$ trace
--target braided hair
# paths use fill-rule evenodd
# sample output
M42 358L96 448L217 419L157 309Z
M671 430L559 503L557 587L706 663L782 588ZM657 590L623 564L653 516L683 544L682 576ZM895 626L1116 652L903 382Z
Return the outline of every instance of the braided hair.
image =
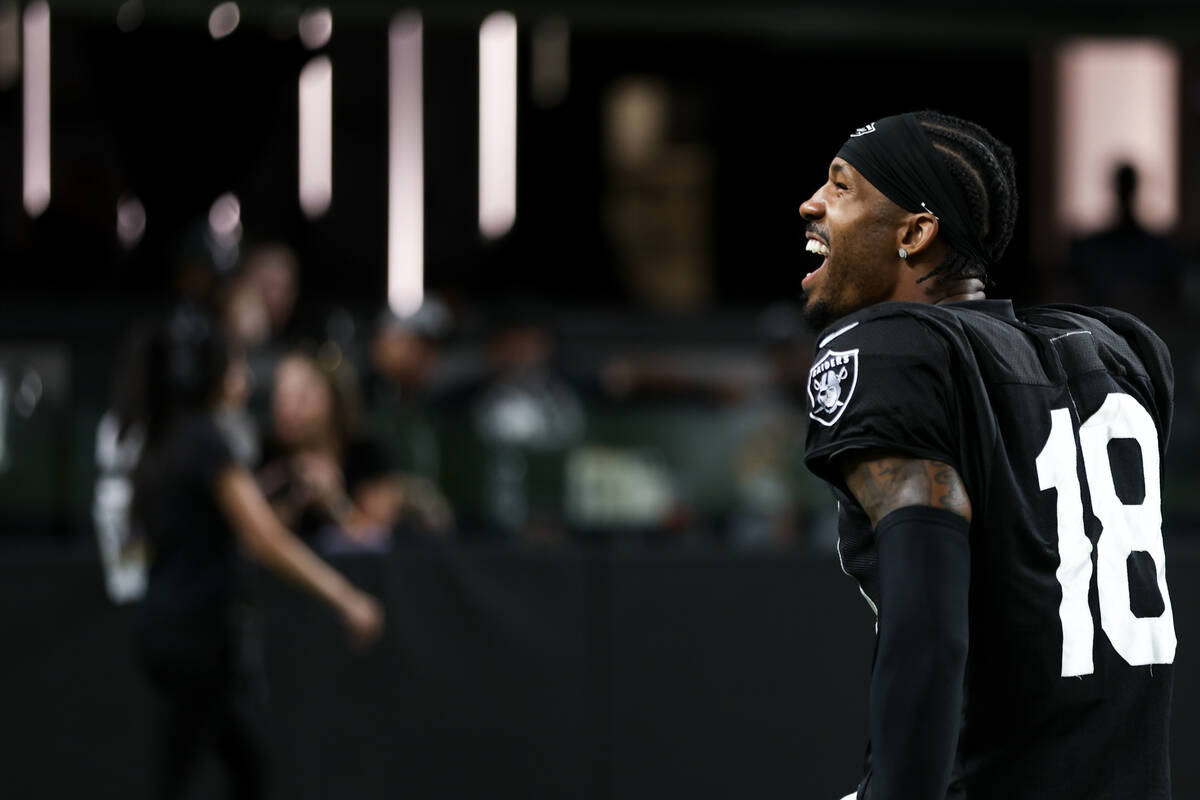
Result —
M1012 151L979 124L934 111L922 111L915 114L920 125L960 186L969 203L967 211L975 233L981 242L989 264L983 263L951 247L944 262L919 280L934 278L939 282L969 278L978 278L991 283L986 269L1001 258L1014 233L1018 204Z

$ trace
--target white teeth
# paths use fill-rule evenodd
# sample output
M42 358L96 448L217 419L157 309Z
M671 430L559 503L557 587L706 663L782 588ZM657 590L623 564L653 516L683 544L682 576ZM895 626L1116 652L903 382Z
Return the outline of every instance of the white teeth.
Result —
M815 239L807 239L806 251L828 257L830 253L829 247L823 243Z

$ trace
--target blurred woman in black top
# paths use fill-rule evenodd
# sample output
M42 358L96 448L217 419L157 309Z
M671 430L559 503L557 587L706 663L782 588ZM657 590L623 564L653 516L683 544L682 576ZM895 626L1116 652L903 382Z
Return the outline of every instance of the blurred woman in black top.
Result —
M140 610L137 639L140 658L163 704L156 798L181 797L188 776L203 750L214 747L229 769L237 798L262 797L262 756L235 703L239 678L235 648L234 581L238 548L320 597L339 612L355 644L368 646L382 631L382 609L374 599L355 588L302 544L275 516L250 473L236 461L212 416L230 367L229 346L212 319L199 312L176 311L147 341L136 392L141 406L125 422L141 428L146 441L134 478L133 518L150 548L151 560L147 591Z

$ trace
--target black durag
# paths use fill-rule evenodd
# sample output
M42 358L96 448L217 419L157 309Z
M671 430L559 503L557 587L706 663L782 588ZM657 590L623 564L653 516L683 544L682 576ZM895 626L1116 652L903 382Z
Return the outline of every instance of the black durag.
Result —
M967 198L912 112L883 118L859 129L847 139L837 154L892 201L909 212L927 211L938 218L939 234L954 249L986 267L991 263L983 245L970 225Z

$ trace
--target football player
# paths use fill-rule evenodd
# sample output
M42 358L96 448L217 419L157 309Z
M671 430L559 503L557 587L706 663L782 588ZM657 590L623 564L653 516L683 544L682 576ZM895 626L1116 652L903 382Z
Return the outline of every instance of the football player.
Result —
M1010 301L984 298L989 268L999 260L1012 235L1017 205L1012 152L979 125L933 111L882 118L852 133L829 166L827 180L801 207L810 251L822 260L802 281L806 316L820 334L808 382L807 465L831 485L840 505L839 556L877 615L876 653L869 690L869 744L866 771L854 797L872 800L967 798L971 800L1148 800L1169 797L1168 718L1176 642L1161 531L1161 467L1171 421L1173 374L1166 346L1147 326L1128 314L1105 308L1053 305L1015 311Z

